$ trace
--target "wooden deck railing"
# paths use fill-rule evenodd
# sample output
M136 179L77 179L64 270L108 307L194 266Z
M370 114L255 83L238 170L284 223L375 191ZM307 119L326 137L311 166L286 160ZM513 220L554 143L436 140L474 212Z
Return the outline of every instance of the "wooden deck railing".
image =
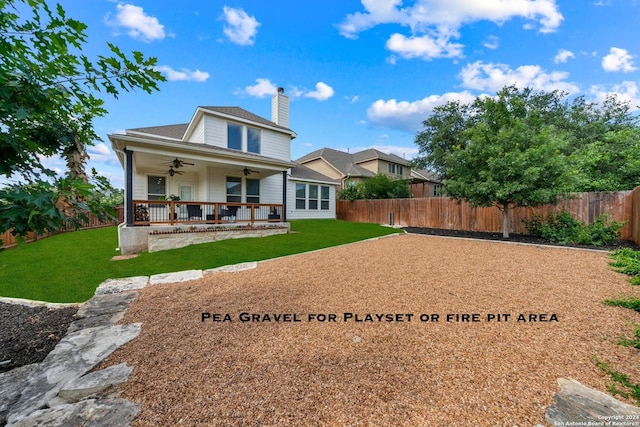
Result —
M240 222L278 222L283 221L283 204L265 204L187 201L133 200L134 210L133 225L166 224L198 224L202 223L213 224Z

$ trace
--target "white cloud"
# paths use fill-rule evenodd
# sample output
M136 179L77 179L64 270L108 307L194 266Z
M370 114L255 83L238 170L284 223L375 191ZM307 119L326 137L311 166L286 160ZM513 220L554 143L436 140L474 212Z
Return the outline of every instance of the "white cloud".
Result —
M241 45L253 45L255 41L254 39L257 33L257 28L261 25L254 17L250 16L242 9L224 6L223 10L224 18L223 18L226 24L223 30L224 34L234 43Z
M602 66L605 71L610 72L622 71L625 72L631 72L638 69L633 64L632 55L625 49L618 48L616 47L612 47L609 54L604 57L602 61Z
M378 127L383 127L401 130L410 133L414 133L422 128L422 122L427 119L432 112L434 107L452 101L459 101L462 103L470 103L477 97L466 91L458 93L447 93L443 95L434 95L426 97L420 100L411 102L405 101L397 101L396 99L386 100L381 99L374 102L367 110L367 115L372 125Z
M277 87L269 79L265 78L258 78L255 85L245 87L244 89L235 91L235 94L246 94L253 97L262 98L269 96L275 95L277 92Z
M334 94L334 89L325 83L323 82L317 82L315 91L311 91L304 93L305 98L306 97L315 99L319 101L323 101L331 98Z
M344 96L344 99L348 101L348 102L352 104L357 102L359 100L359 96L357 95L351 97L347 96Z
M451 43L450 39L459 37L458 31L463 25L481 21L488 21L500 24L514 18L521 18L529 21L523 27L530 30L537 26L542 33L553 32L559 27L563 19L555 0L486 0L480 1L458 0L415 0L414 5L403 7L403 0L360 0L365 11L348 14L338 26L340 34L347 38L356 39L359 33L381 24L395 24L410 27L411 37L394 34L387 42L387 48L406 58L419 58L426 59L438 57L462 57L462 45ZM495 43L485 43L485 47L491 48Z
M210 75L208 72L204 72L197 69L194 71L182 68L180 71L175 70L170 67L165 65L166 66L157 66L156 70L164 73L169 81L187 81L204 82L209 79Z
M489 49L493 50L498 48L499 46L499 38L495 36L490 36L484 41L483 42L483 46Z
M638 83L633 81L625 81L621 83L607 88L603 85L595 85L590 88L590 94L594 97L595 101L600 103L605 100L608 95L617 95L619 100L628 101L632 109L635 110L640 108L640 87Z
M295 86L290 86L287 92L287 95L292 98L306 97L315 99L321 101L328 99L334 95L334 89L325 83L323 82L317 82L315 91L302 90ZM267 78L258 78L255 85L246 87L235 91L234 94L238 95L245 94L253 97L262 98L275 95L277 92L277 86Z
M574 59L576 55L572 52L568 50L564 49L560 49L554 58L554 62L557 64L562 63L566 63L568 59Z
M147 42L164 39L166 35L163 25L159 23L158 18L145 14L143 8L129 4L119 4L116 6L117 12L113 20L108 14L106 18L106 23L111 26L118 27L122 27L127 30L127 34L133 38Z
M389 39L386 44L386 48L391 51L406 59L419 58L425 60L429 60L433 58L440 58L445 57L449 58L462 56L463 44L451 43L450 38L454 35L438 35L434 37L430 35L426 35L418 37L413 36L407 37L401 34L395 33Z
M93 146L89 146L88 145L87 150L90 154L103 155L110 155L111 151L105 143L101 142Z
M536 90L548 91L561 90L571 94L579 92L579 88L576 84L566 81L569 75L568 73L556 71L547 72L537 65L529 65L521 66L513 70L509 66L504 64L485 63L478 61L466 65L459 74L463 87L483 91L496 92L505 86L512 85L519 87L530 87Z

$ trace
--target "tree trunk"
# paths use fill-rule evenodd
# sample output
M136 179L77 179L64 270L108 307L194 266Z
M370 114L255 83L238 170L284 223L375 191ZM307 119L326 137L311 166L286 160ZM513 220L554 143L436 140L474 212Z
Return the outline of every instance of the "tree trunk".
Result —
M67 148L64 153L66 161L68 174L71 179L82 179L83 183L88 183L89 180L85 170L85 164L89 156L86 151L86 147L83 141L75 134L74 141Z
M509 211L509 206L505 205L502 210L503 216L503 238L509 238L509 219L508 215Z

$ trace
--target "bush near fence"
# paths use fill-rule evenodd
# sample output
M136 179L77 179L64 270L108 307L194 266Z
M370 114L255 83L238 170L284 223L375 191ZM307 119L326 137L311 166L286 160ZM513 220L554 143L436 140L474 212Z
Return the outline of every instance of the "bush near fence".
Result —
M338 219L355 222L363 222L418 227L471 231L502 232L502 213L497 207L472 207L468 202L461 202L445 197L425 198L372 200L337 201L336 214ZM568 195L557 203L531 208L517 208L509 211L510 233L526 234L523 219L530 219L534 213L545 215L552 212L558 212L565 209L578 219L590 224L599 216L606 212L610 220L628 221L621 231L621 239L634 240L636 244L640 244L640 186L633 191L577 193Z
M117 225L118 224L124 222L124 206L117 206L115 207L117 219L105 221L101 221L95 216L91 214L89 216L89 221L82 226L81 229L99 228ZM30 233L24 238L24 242L27 243L35 241L65 232L76 231L72 226L56 232L51 232L43 234ZM14 247L17 245L17 238L11 234L11 230L9 230L0 235L0 239L2 240L2 248L6 249Z

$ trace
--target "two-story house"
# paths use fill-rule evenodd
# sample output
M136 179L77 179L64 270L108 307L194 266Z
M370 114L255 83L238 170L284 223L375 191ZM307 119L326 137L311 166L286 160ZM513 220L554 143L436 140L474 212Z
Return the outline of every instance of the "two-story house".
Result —
M296 162L340 182L339 190L352 183L361 182L374 176L379 173L385 174L393 178L411 180L411 169L408 161L396 155L384 153L375 149L368 149L354 153L349 153L329 148L322 148L299 158Z
M183 224L207 224L276 222L286 224L287 219L306 218L335 218L336 182L318 172L291 161L291 142L297 135L289 126L289 99L280 87L272 99L272 120L268 120L238 107L199 106L188 123L127 129L124 134L112 134L108 136L125 172L125 222L119 226L119 240L122 253L137 252L146 249L146 239L150 230Z

